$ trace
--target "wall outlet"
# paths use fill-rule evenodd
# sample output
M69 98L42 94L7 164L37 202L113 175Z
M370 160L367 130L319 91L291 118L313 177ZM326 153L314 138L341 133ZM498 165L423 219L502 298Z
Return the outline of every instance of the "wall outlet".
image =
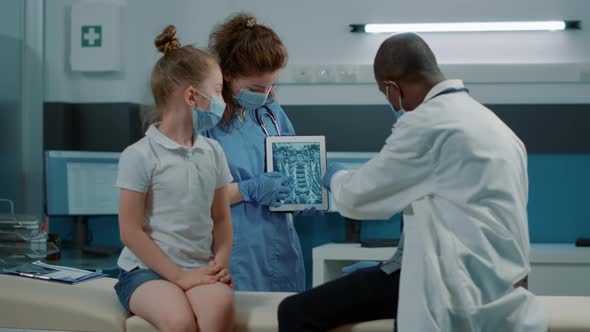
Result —
M311 66L295 66L293 69L292 74L292 78L294 82L299 83L311 83L315 80L314 79L313 71Z
M336 82L341 83L356 83L358 80L358 71L359 69L357 65L338 65L336 68Z
M327 66L319 66L316 71L316 76L318 84L319 83L333 83L333 77L332 70Z

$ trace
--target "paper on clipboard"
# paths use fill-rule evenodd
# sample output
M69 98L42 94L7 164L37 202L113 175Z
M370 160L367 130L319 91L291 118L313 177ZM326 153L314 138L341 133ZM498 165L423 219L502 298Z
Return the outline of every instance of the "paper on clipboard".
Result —
M95 273L95 272L78 269L63 266L59 266L47 264L40 261L37 261L32 263L33 264L44 268L56 270L56 272L45 274L48 277L55 279L68 279L73 280L80 279L86 277Z
M30 278L64 283L69 284L74 284L104 276L102 273L89 271L67 267L47 264L37 260L36 262L23 264L14 268L4 271L7 273Z

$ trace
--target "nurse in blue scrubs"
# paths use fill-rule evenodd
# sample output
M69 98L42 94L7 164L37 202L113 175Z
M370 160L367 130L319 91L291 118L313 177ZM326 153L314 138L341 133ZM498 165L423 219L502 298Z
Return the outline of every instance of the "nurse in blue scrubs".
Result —
M210 50L218 59L222 70L224 82L222 93L227 105L223 118L218 126L204 133L208 137L216 139L224 149L234 181L230 186L234 235L230 270L235 282L235 289L239 291L265 291L298 292L305 289L305 273L300 243L293 225L291 214L271 212L268 206L280 206L283 199L287 197L292 188L291 180L279 173L265 173L265 140L268 136L295 135L294 128L283 110L274 98L273 87L287 61L287 51L277 34L266 26L257 23L254 17L239 13L215 28L210 37Z

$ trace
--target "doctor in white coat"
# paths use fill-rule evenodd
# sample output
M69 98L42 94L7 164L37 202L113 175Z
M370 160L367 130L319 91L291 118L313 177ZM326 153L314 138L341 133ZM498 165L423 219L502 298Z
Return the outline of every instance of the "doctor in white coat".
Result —
M403 210L405 224L397 318L398 329L402 332L425 331L548 331L545 315L534 295L520 285L530 271L527 208L528 193L527 156L523 143L494 113L473 99L459 80L447 80L441 73L430 49L420 37L411 33L393 35L381 45L374 62L375 77L380 90L386 97L398 119L379 154L356 171L343 170L337 165L331 165L324 180L331 189L336 209L344 216L355 219L386 219Z

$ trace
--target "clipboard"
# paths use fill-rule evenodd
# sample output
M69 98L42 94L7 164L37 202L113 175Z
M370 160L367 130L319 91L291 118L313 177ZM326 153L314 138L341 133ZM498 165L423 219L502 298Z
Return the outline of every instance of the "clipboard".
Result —
M95 272L68 267L48 264L36 260L35 262L22 264L13 268L4 270L3 273L28 278L61 283L68 284L74 284L106 276L106 274L99 272Z

